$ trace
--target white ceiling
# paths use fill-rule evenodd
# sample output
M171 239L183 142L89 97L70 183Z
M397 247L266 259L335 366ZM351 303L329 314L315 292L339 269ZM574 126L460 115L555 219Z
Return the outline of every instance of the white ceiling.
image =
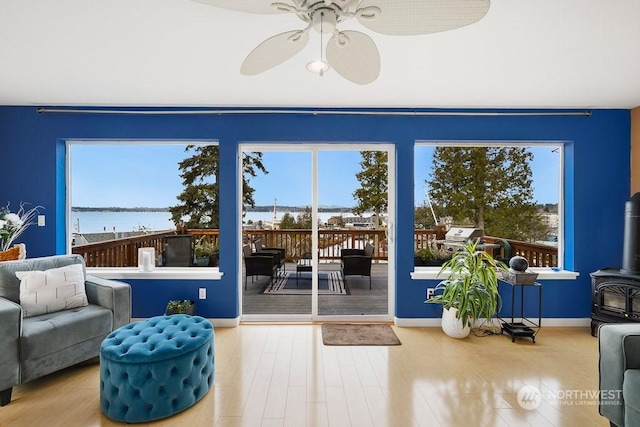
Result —
M451 107L630 108L640 105L640 0L493 0L487 16L476 24L449 32L418 36L388 36L371 32L352 19L338 28L360 30L372 36L380 51L382 67L379 79L367 86L353 84L331 71L321 77L305 70L306 63L318 56L319 38L314 32L306 49L283 64L257 76L243 76L238 71L246 55L263 40L278 33L305 27L302 21L289 14L257 15L221 9L188 0L0 0L0 105L191 106L374 107Z

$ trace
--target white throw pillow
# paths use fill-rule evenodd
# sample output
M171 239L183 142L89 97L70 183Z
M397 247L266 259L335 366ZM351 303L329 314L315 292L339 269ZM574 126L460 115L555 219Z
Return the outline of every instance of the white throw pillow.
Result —
M68 266L41 271L19 271L15 273L20 281L20 304L24 312L25 318L88 305L85 289L85 280L82 264L73 264Z

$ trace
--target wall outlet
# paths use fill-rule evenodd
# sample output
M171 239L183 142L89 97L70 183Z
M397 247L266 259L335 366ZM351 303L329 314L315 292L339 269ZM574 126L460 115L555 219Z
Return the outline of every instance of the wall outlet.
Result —
M435 289L433 288L427 288L426 293L426 298L427 300L431 299L434 295L435 293Z
M206 288L199 288L199 299L206 299Z
M37 218L37 225L40 227L44 227L45 225L45 215L38 215Z

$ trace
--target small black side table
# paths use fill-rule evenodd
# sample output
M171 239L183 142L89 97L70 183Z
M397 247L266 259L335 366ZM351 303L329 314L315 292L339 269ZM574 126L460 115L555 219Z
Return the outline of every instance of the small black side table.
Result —
M508 282L503 279L499 279L498 284L498 290L501 286L507 286L511 288L511 311L510 315L502 316L498 314L498 320L502 322L501 329L501 333L506 333L510 335L513 343L519 337L531 338L535 344L535 338L541 327L542 285L537 282L530 284L516 284ZM525 297L525 290L528 288L533 288L538 290L538 316L537 321L527 318L524 313ZM516 295L519 289L520 296L519 307L516 307Z
M312 257L311 253L304 253L297 263L296 268L296 287L298 287L298 283L301 272L312 272Z

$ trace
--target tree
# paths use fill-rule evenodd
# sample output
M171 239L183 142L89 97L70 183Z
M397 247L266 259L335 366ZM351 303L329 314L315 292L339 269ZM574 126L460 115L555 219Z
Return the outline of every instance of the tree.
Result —
M176 197L181 203L169 208L175 225L183 223L188 228L202 228L217 229L219 225L219 189L218 185L219 161L219 147L215 145L205 145L201 146L189 145L184 150L188 152L193 150L194 154L190 157L183 160L178 165L181 172L180 176L185 189ZM243 153L243 206L255 206L253 195L255 190L249 185L250 178L257 176L257 171L268 173L262 163L262 153Z
M414 211L414 224L415 228L422 229L430 229L434 228L436 224L431 211L430 207L424 205L422 206L417 206Z
M306 206L303 212L297 215L297 228L302 229L311 229L312 227L312 214L310 206Z
M282 230L288 230L297 228L296 219L288 212L284 214L279 227Z
M385 212L388 206L388 155L386 151L360 151L362 158L360 165L363 169L355 175L360 183L361 187L354 191L353 195L357 205L353 208L353 214L360 215L368 210L373 210L376 216L376 227L378 229L380 214Z
M535 203L532 199L533 190L530 164L534 156L528 149L519 147L437 147L434 152L431 179L427 181L430 197L433 203L442 210L438 216L452 216L457 223L470 222L475 227L484 229L485 234L518 240L535 240L541 233L543 226Z

